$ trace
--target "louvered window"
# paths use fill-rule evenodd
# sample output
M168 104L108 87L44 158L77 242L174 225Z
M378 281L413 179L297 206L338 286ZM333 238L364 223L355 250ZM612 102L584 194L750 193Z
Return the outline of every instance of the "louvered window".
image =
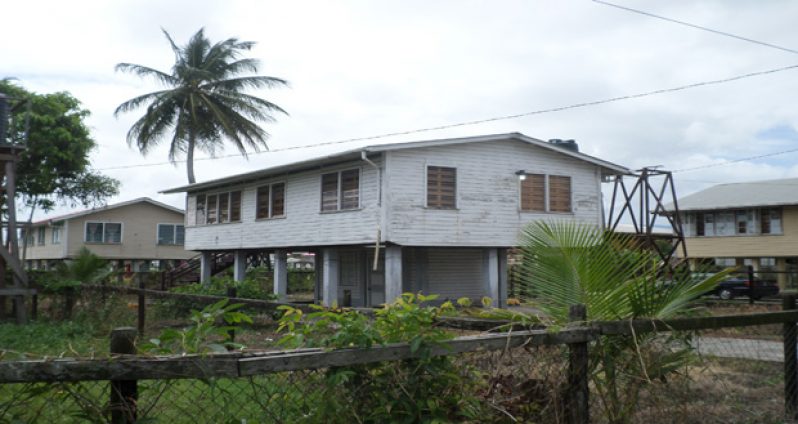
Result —
M257 204L256 219L262 219L280 217L284 216L285 212L285 183L274 183L276 184L266 185L258 188L257 193Z
M571 177L567 176L549 176L549 204L551 212L571 212Z
M196 213L195 222L197 225L233 222L239 222L241 218L241 191L235 191L205 195L198 195L196 203Z
M527 174L525 180L521 180L521 209L524 211L536 211L545 212L546 208L545 181L545 174Z
M427 166L427 207L435 209L456 209L456 168L451 167Z
M326 174L322 175L321 200L321 211L325 212L328 211L351 210L360 208L359 195L360 182L359 184L360 169L358 169L344 171Z

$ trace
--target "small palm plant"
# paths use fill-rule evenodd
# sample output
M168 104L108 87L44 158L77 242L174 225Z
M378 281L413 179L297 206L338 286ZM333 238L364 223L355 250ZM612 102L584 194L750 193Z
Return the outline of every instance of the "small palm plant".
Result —
M65 262L59 263L54 272L48 280L44 282L45 290L64 295L64 314L65 318L70 318L74 307L77 288L82 284L95 284L105 280L114 272L108 262L93 253L84 246L74 258Z
M523 230L521 242L523 256L520 283L530 296L528 300L542 312L542 319L555 326L567 324L570 305L581 304L586 305L588 321L646 319L667 319L690 311L694 299L712 289L726 274L721 273L708 277L698 277L686 270L678 271L667 279L662 276L660 259L656 253L639 248L631 236L607 232L594 226L561 222L535 222ZM591 349L591 376L605 415L613 423L628 422L643 384L666 379L667 375L679 369L691 357L688 339L666 340L654 334L602 337Z

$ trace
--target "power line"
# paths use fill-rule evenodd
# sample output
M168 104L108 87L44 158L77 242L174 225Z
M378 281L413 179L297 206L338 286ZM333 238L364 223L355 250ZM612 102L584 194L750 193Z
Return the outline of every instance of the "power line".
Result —
M713 29L695 24L674 19L658 15L648 12L628 7L615 4L600 0L592 0L593 2L631 12L681 25L708 32L756 44L767 47L776 49L794 54L798 54L798 50L796 50L765 42L737 35L723 31Z
M251 152L249 155L292 150L362 141L373 140L396 136L413 134L493 122L574 109L600 105L624 100L628 100L681 91L689 89L726 83L754 77L767 75L789 70L798 69L798 64L749 73L721 79L711 80L674 87L598 100L579 103L569 105L514 114L424 128L382 134L371 136L345 139L306 145L289 147L263 151ZM98 169L98 171L105 171L166 165L174 163L185 163L185 159L172 162L164 162L117 166ZM212 160L240 156L238 153L194 159L195 161Z
M717 163L704 165L690 168L685 168L672 171L673 173L694 171L697 170L710 168L728 165L741 162L775 156L785 154L798 152L798 148L794 148L787 150L765 154L730 160L725 161Z

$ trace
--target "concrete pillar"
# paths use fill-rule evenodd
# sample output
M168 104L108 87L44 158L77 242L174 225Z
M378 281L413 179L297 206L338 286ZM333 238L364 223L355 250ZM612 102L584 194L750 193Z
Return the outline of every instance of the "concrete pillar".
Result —
M233 268L234 274L234 280L239 282L245 280L246 266L246 251L242 250L236 250L234 254L234 261Z
M279 301L285 301L287 294L288 275L287 266L287 251L283 249L279 249L274 252L273 284L273 292L277 297Z
M484 260L483 271L484 291L485 295L491 298L493 307L498 307L500 301L499 280L499 270L498 249L492 248L484 249Z
M388 246L385 250L385 302L390 303L402 295L402 246Z
M212 273L212 252L202 251L200 261L201 259L200 270L200 282L204 285L209 285Z
M338 251L333 248L326 248L322 250L323 274L322 277L322 304L326 306L331 307L338 304L339 268L339 260Z
M508 253L507 249L497 249L498 261L498 266L499 276L498 282L499 286L498 289L499 295L498 302L498 307L503 308L507 306L509 272L508 259Z

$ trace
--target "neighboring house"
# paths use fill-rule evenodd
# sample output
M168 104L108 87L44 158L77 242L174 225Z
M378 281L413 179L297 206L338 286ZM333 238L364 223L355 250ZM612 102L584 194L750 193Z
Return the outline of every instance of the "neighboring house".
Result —
M242 279L248 255L255 252L274 252L275 293L285 296L287 252L306 251L315 253L317 276L317 299L328 305L376 306L408 292L421 291L451 299L465 296L477 299L488 295L497 304L506 296L506 249L517 245L520 229L534 220L569 220L602 225L601 181L605 176L629 173L626 168L575 151L575 143L565 143L564 147L515 133L496 135L369 146L279 165L257 171L171 189L164 193L187 192L186 249L204 252L203 280L209 278L212 254L219 252L234 252L236 260L234 276Z
M686 242L688 258L694 268L703 263L712 263L721 267L744 266L751 265L758 273L769 276L775 274L775 279L782 288L795 284L794 277L798 267L798 178L717 185L685 197L678 200Z
M165 267L168 261L186 260L197 253L184 250L184 214L181 210L148 198L141 198L133 200L43 220L33 223L28 234L23 229L22 244L25 249L25 261L29 268L48 268L55 262L75 257L83 246L99 256L136 271L157 267Z

